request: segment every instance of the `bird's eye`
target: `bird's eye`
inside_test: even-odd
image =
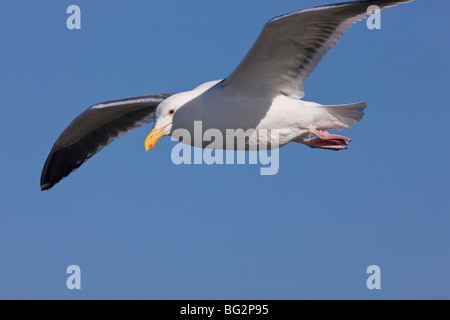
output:
[[[175,109],[170,109],[172,110],[169,110],[168,114],[169,112],[169,115],[173,115],[175,113]]]

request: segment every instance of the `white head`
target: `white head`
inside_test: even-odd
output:
[[[181,110],[186,104],[223,80],[218,80],[209,82],[203,84],[191,91],[179,93],[172,96],[165,100],[156,108],[154,116],[154,126],[152,130],[146,138],[144,144],[145,150],[147,151],[154,147],[155,142],[163,136],[170,135],[177,129],[184,128],[190,123],[199,116],[196,114],[197,108],[189,108]]]
[[[180,127],[180,118],[177,112],[188,102],[194,98],[192,91],[188,91],[190,92],[185,92],[174,95],[163,101],[156,109],[154,115],[154,127],[146,138],[144,144],[145,150],[147,151],[153,148],[157,140],[164,136],[170,135],[175,129]]]

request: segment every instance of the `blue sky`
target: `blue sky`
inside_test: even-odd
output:
[[[265,1],[42,1],[2,1],[0,15],[0,100],[1,104],[0,137],[2,153],[0,171],[0,299],[434,299],[450,299],[450,240],[448,120],[450,116],[448,88],[450,45],[448,38],[449,1],[423,0],[382,11],[382,30],[368,30],[364,21],[354,26],[329,53],[305,84],[306,100],[334,104],[367,101],[369,105],[363,121],[342,133],[354,139],[348,151],[338,152],[316,151],[295,143],[280,149],[280,172],[274,176],[259,176],[259,165],[173,165],[170,155],[175,143],[165,137],[147,154],[142,143],[152,125],[142,127],[114,142],[49,192],[39,191],[40,172],[53,142],[74,117],[94,103],[160,92],[187,91],[204,82],[224,78],[238,65],[268,19],[289,12],[335,1],[289,0]],[[82,30],[66,29],[66,8],[73,3],[82,8]],[[82,290],[66,289],[66,267],[77,264],[81,269]],[[366,268],[371,265],[380,265],[382,289],[373,291],[366,288]]]

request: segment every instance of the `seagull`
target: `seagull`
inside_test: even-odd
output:
[[[361,120],[364,116],[365,102],[342,105],[323,105],[302,100],[304,93],[303,84],[328,51],[335,45],[352,24],[368,17],[373,13],[369,7],[376,6],[381,10],[414,0],[362,0],[321,6],[298,11],[276,17],[267,22],[253,46],[236,69],[225,79],[205,83],[190,91],[175,94],[164,93],[100,103],[93,105],[72,121],[55,142],[44,165],[40,182],[41,190],[48,190],[117,138],[141,126],[153,121],[154,125],[144,142],[145,151],[151,149],[162,136],[176,136],[177,129],[183,129],[193,134],[195,122],[202,121],[202,130],[215,129],[225,133],[229,129],[238,129],[270,132],[267,139],[259,139],[256,134],[246,141],[244,150],[251,150],[263,143],[270,148],[281,147],[291,142],[296,142],[314,148],[336,151],[346,149],[351,140],[345,136],[333,134],[327,131],[345,129]],[[204,148],[208,145],[200,138],[190,140],[188,145]],[[224,143],[223,149],[228,149],[228,144]],[[233,150],[239,149],[231,144]]]

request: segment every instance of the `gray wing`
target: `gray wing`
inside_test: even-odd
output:
[[[101,103],[92,106],[76,118],[73,121],[63,132],[56,141],[44,165],[40,180],[41,190],[49,190],[57,183],[79,167],[91,157],[114,140],[135,129],[143,125],[153,121],[153,112],[158,105],[172,94],[164,93]]]
[[[414,0],[371,0],[369,1],[356,1],[324,6],[299,11],[274,18],[267,23],[253,46],[242,62],[224,83],[223,90],[235,94],[244,93],[248,94],[264,92],[269,95],[275,96],[281,94],[295,98],[302,98],[304,94],[303,83],[330,49],[334,46],[351,25],[369,16],[368,10],[369,6],[375,5],[382,9]]]

